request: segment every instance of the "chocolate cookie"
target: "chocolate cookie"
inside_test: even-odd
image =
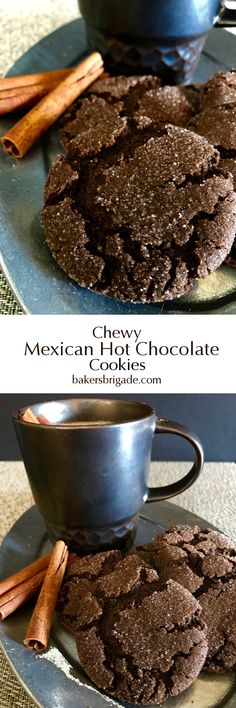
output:
[[[143,129],[140,125],[144,102],[150,99],[149,91],[155,91],[158,96],[158,81],[153,77],[120,78],[97,81],[97,93],[89,94],[70,111],[62,131],[62,138],[67,150],[67,157],[57,159],[50,171],[45,190],[45,205],[42,218],[48,245],[60,266],[82,286],[121,300],[152,302],[171,299],[188,291],[196,279],[205,276],[220,265],[230,250],[236,230],[236,198],[233,192],[232,179],[218,168],[219,153],[205,139],[181,127],[166,126],[162,115],[160,126],[150,118]],[[183,121],[192,109],[190,96],[180,91],[179,112]]]
[[[223,149],[229,151],[236,151],[236,71],[226,73],[220,72],[214,75],[205,85],[201,95],[201,109],[194,117],[191,122],[192,128],[205,137],[220,150]],[[229,153],[227,157],[232,157]]]
[[[232,173],[234,180],[234,188],[236,191],[236,70],[229,72],[219,72],[206,83],[201,94],[201,110],[195,116],[190,123],[191,128],[200,134],[204,136],[219,150],[221,158],[219,164],[223,169]],[[236,265],[235,250],[236,252],[236,244],[226,261],[232,265]]]
[[[138,103],[138,109],[134,114],[134,118],[138,126],[141,128],[147,127],[149,125],[154,125],[159,129],[170,123],[176,126],[187,126],[194,113],[196,112],[199,102],[199,92],[196,87],[174,86],[167,86],[158,88],[151,89],[145,93]]]
[[[72,563],[63,585],[60,601],[60,612],[63,623],[75,633],[80,662],[87,674],[97,686],[120,699],[136,703],[155,704],[161,703],[170,696],[176,696],[192,684],[203,666],[207,651],[205,627],[200,618],[201,610],[200,605],[187,590],[174,581],[160,584],[156,571],[147,567],[145,561],[135,556],[129,556],[119,561],[119,552],[107,552]]]
[[[161,581],[166,582],[171,578],[182,585],[195,595],[200,603],[203,611],[202,617],[206,623],[209,648],[205,666],[209,671],[222,672],[236,667],[236,545],[223,535],[210,529],[202,530],[197,526],[176,526],[157,538],[154,543],[144,547],[140,547],[136,552],[152,567],[156,568]]]

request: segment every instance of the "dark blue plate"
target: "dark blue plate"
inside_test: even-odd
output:
[[[236,270],[224,266],[197,284],[188,294],[171,302],[146,305],[142,304],[123,303],[94,293],[77,285],[57,266],[44,242],[44,238],[40,224],[40,214],[43,202],[43,191],[46,175],[53,159],[61,150],[58,139],[58,130],[55,126],[46,135],[43,140],[25,156],[22,161],[16,161],[1,151],[0,158],[0,229],[2,248],[2,268],[16,298],[24,311],[33,314],[121,314],[190,313],[217,312],[236,313]],[[59,68],[78,63],[88,51],[83,20],[79,19],[66,25],[39,42],[17,61],[9,74],[14,75]],[[215,28],[209,35],[194,78],[198,82],[204,81],[220,69],[230,69],[235,62],[236,50],[236,38],[225,31]],[[4,134],[13,122],[12,118],[1,120],[1,134]]]

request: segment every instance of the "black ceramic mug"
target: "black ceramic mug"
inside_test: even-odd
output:
[[[200,56],[207,34],[213,25],[220,26],[236,25],[236,9],[226,8],[223,0],[79,0],[79,7],[86,24],[89,47],[100,51],[105,58],[108,68],[117,73],[153,73],[161,76],[165,83],[174,83],[189,82]]]
[[[203,451],[197,436],[178,423],[158,418],[154,410],[149,405],[134,401],[102,399],[71,399],[37,404],[31,407],[36,416],[42,415],[50,421],[51,425],[40,425],[24,422],[20,418],[18,410],[13,413],[13,420],[24,463],[36,505],[43,516],[51,541],[62,537],[74,550],[86,552],[125,545],[134,533],[138,512],[145,501],[149,502],[169,498],[187,489],[197,478],[203,466]],[[148,488],[147,483],[150,464],[153,433],[172,433],[186,439],[194,448],[195,460],[191,470],[181,479],[166,486]]]

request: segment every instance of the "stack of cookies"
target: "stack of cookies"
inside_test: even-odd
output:
[[[45,204],[42,217],[47,243],[55,259],[68,275],[82,286],[111,297],[136,302],[153,302],[172,299],[189,291],[198,279],[217,269],[227,259],[233,265],[235,256],[236,214],[236,195],[233,188],[236,177],[236,72],[218,73],[203,86],[160,86],[160,78],[152,76],[130,77],[115,77],[98,80],[65,114],[60,138],[67,155],[58,157],[50,170],[45,189]]]
[[[135,548],[124,556],[120,551],[109,551],[75,560],[69,565],[61,592],[59,603],[60,618],[64,626],[75,635],[80,662],[88,676],[97,686],[118,699],[140,704],[160,704],[171,696],[176,696],[192,684],[203,668],[212,672],[221,673],[236,668],[236,546],[228,539],[219,533],[210,529],[202,530],[197,526],[176,526],[157,537],[153,543]]]

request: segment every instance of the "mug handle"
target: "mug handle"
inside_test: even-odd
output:
[[[162,419],[156,419],[156,425],[154,434],[164,433],[177,435],[187,440],[193,446],[195,453],[195,460],[193,465],[189,472],[184,477],[177,481],[168,485],[160,487],[148,487],[148,496],[146,502],[152,502],[167,499],[184,491],[194,483],[202,469],[204,461],[204,455],[202,446],[198,436],[190,431],[182,425],[173,421]]]
[[[236,26],[236,8],[224,7],[223,6],[222,12],[219,17],[216,23],[215,22],[215,27],[230,27]]]

